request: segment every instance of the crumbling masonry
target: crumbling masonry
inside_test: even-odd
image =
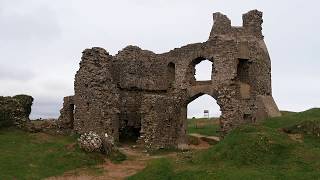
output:
[[[206,42],[187,45],[162,54],[156,54],[150,51],[143,50],[135,46],[128,46],[113,56],[103,49],[96,47],[84,50],[80,67],[75,76],[75,81],[74,85],[75,95],[65,98],[60,118],[61,128],[73,128],[76,132],[81,133],[92,131],[102,134],[106,133],[113,136],[117,140],[127,137],[136,137],[137,143],[153,149],[172,146],[178,147],[186,144],[187,104],[205,93],[216,99],[222,114],[220,118],[221,131],[223,135],[239,124],[256,122],[265,118],[281,115],[272,97],[271,82],[271,65],[269,56],[262,32],[262,12],[254,10],[243,15],[243,27],[233,27],[230,20],[224,15],[220,13],[213,13],[214,23],[209,38]],[[212,62],[212,77],[210,81],[196,81],[194,77],[195,65],[206,59]]]

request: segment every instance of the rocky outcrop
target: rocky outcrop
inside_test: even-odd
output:
[[[15,126],[21,128],[25,127],[26,124],[30,122],[29,116],[31,112],[31,107],[33,102],[33,98],[31,96],[25,95],[15,95],[17,96],[10,97],[6,97],[0,96],[0,127]]]

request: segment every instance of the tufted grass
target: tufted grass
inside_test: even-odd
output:
[[[206,150],[191,152],[186,156],[183,152],[175,158],[166,158],[158,159],[150,163],[145,169],[128,179],[150,179],[168,179],[172,180],[179,179],[189,180],[224,179],[267,179],[320,179],[320,137],[316,134],[309,133],[309,129],[313,130],[306,121],[320,122],[320,109],[313,109],[299,113],[287,113],[281,117],[271,118],[258,125],[244,125],[234,130],[222,141],[216,145]],[[300,140],[295,139],[289,134],[283,132],[283,128],[292,129],[299,133]],[[303,131],[294,129],[294,127],[303,127]]]
[[[14,128],[8,129],[0,129],[0,179],[42,179],[46,177],[60,175],[67,171],[82,167],[90,167],[94,168],[94,165],[103,162],[103,157],[98,154],[88,154],[80,150],[78,146],[75,143],[77,137],[65,136],[52,136],[40,133],[31,134]]]

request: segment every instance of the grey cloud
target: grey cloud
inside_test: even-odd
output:
[[[186,44],[199,42],[207,40],[212,24],[212,13],[218,11],[227,15],[231,20],[233,25],[242,25],[241,15],[251,9],[258,9],[264,11],[264,17],[263,30],[272,61],[273,95],[280,108],[285,109],[299,111],[316,106],[320,107],[320,75],[319,71],[320,63],[317,52],[320,47],[320,42],[318,34],[320,27],[318,8],[320,4],[317,0],[303,1],[293,1],[289,0],[277,1],[269,1],[253,0],[245,3],[231,0],[219,1],[205,0],[197,2],[193,0],[161,0],[157,1],[139,0],[102,1],[72,0],[68,1],[62,0],[0,0],[0,7],[0,91],[1,95],[11,95],[16,92],[22,93],[28,93],[35,97],[35,103],[32,110],[32,117],[57,117],[62,103],[62,97],[73,94],[73,85],[74,75],[78,68],[82,50],[94,46],[101,46],[113,54],[130,44],[137,45],[144,49],[152,50],[158,54]],[[188,116],[202,116],[204,108],[211,108],[215,104],[208,96],[190,103]],[[13,71],[8,71],[9,67],[15,67]],[[219,112],[218,108],[209,111]]]
[[[31,119],[42,118],[56,118],[59,116],[59,112],[60,108],[62,105],[62,99],[46,97],[36,97],[34,103],[32,107],[32,113],[30,117]]]
[[[24,3],[20,4],[14,2],[13,0],[10,4],[8,0],[0,10],[0,41],[8,43],[14,43],[24,41],[30,42],[31,41],[47,41],[55,39],[60,33],[59,25],[57,21],[55,13],[47,6],[40,4],[35,7],[28,7],[26,4],[26,8],[23,8]],[[4,9],[5,6],[9,9]]]
[[[61,78],[59,82],[59,80],[53,80],[49,81],[51,80],[44,81],[41,83],[41,87],[43,87],[43,89],[47,91],[52,92],[58,93],[59,91],[63,91],[61,92],[66,93],[66,88],[71,89],[72,89],[73,85],[72,87],[73,84],[68,84],[70,83],[63,81]],[[73,94],[72,91],[71,94]]]
[[[35,76],[35,74],[31,71],[27,69],[24,69],[20,67],[10,67],[2,65],[0,65],[0,80],[20,81],[28,81],[34,78]]]

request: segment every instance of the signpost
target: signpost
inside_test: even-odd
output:
[[[210,118],[209,115],[209,110],[204,110],[204,118],[210,119],[208,118]]]

